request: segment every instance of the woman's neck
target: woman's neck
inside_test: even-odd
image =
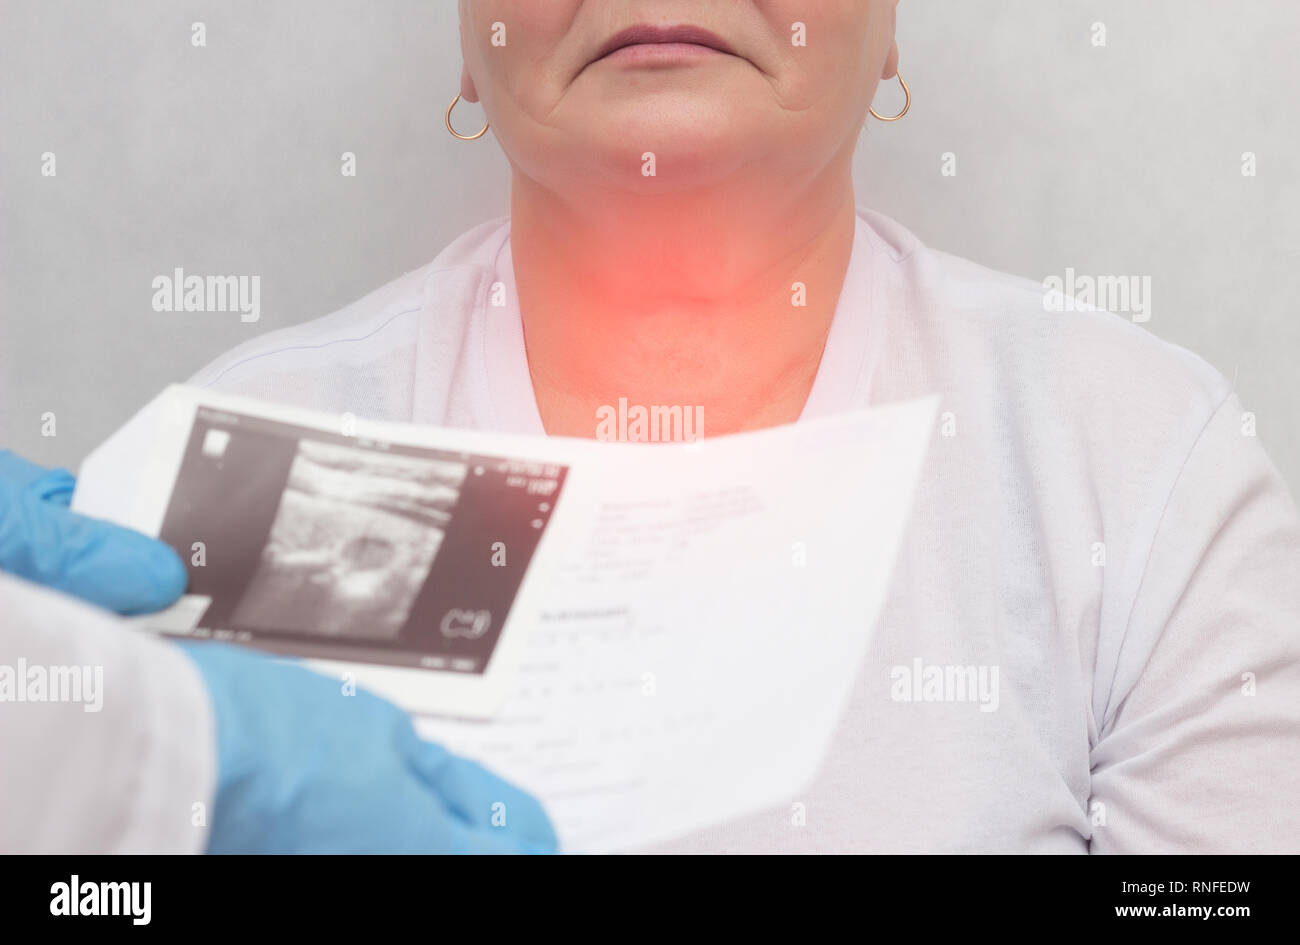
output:
[[[601,419],[620,405],[681,409],[701,418],[706,436],[793,422],[799,417],[813,384],[849,264],[857,219],[850,174],[846,166],[822,185],[790,194],[771,186],[761,200],[730,189],[631,198],[597,193],[575,206],[517,174],[512,195],[512,252],[530,371],[542,421],[549,434],[597,437]]]

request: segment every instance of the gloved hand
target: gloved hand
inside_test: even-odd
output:
[[[208,845],[211,851],[272,851],[555,852],[556,835],[537,801],[476,765],[417,737],[405,713],[365,691],[347,697],[338,681],[236,647],[196,642],[180,644],[199,668],[216,711],[218,749],[218,789]],[[0,569],[124,614],[149,613],[170,606],[183,592],[188,579],[183,563],[168,545],[128,529],[72,513],[68,508],[76,481],[67,470],[47,470],[0,449]]]
[[[185,568],[177,554],[164,543],[119,526],[75,514],[68,509],[76,480],[67,470],[42,468],[6,450],[0,450],[0,569],[125,615],[159,611],[176,601],[188,583]]]
[[[236,647],[194,640],[180,644],[199,668],[211,694],[217,722],[218,782],[208,852],[328,853],[349,852],[462,853],[554,853],[557,838],[539,802],[475,764],[418,738],[407,716],[395,706],[360,689],[349,696],[340,681]]]

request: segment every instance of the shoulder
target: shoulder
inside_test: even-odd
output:
[[[467,319],[470,306],[466,294],[472,292],[508,229],[508,218],[500,218],[479,225],[462,234],[431,261],[332,313],[288,327],[266,332],[220,355],[193,376],[188,383],[226,392],[245,394],[331,410],[346,386],[348,402],[375,400],[401,402],[406,392],[398,390],[409,383],[422,323],[429,318]]]
[[[223,353],[194,375],[190,384],[223,389],[235,386],[271,371],[302,370],[345,359],[362,351],[373,353],[392,343],[401,343],[410,336],[412,317],[420,310],[423,288],[434,266],[430,263],[403,276],[330,314],[291,326],[263,333]]]
[[[1121,283],[1090,284],[1060,272],[1059,280],[1019,278],[925,246],[890,221],[873,220],[874,319],[882,323],[878,390],[892,400],[938,391],[948,426],[935,440],[928,460],[936,515],[963,515],[981,524],[971,548],[988,538],[1006,566],[1016,607],[1036,588],[1046,588],[1052,612],[1079,630],[1092,677],[1092,716],[1101,732],[1143,671],[1177,604],[1193,585],[1203,601],[1228,592],[1237,555],[1256,561],[1251,571],[1294,566],[1298,522],[1282,481],[1256,438],[1231,382],[1206,360],[1150,331],[1174,326],[1175,314],[1156,305],[1140,311],[1132,292],[1149,292],[1149,284],[1129,283],[1128,311],[1108,311],[1106,302],[1124,301]],[[1071,281],[1083,297],[1094,291],[1093,305],[1065,304]],[[1241,613],[1259,612],[1263,597],[1244,606]],[[1224,523],[1235,517],[1230,540]],[[1203,639],[1215,629],[1199,627]]]
[[[877,301],[892,345],[901,348],[904,360],[918,361],[934,385],[993,400],[1000,411],[1051,431],[1099,436],[1121,448],[1126,433],[1144,442],[1164,440],[1158,431],[1198,432],[1231,394],[1232,384],[1202,357],[1153,333],[1165,316],[1151,304],[1151,279],[1140,274],[1080,274],[1068,271],[1035,280],[1003,272],[928,246],[893,220],[870,211],[861,212],[869,224],[875,259],[883,259]]]
[[[1241,409],[1230,382],[1204,359],[1148,330],[1173,316],[1152,306],[1148,323],[1134,323],[1133,314],[1065,303],[1060,290],[1048,280],[1017,277],[923,245],[913,237],[872,219],[878,267],[873,306],[884,350],[877,368],[876,392],[892,400],[939,392],[943,436],[931,456],[953,503],[992,497],[1000,521],[1013,520],[1039,543],[1037,553],[1059,556],[1059,574],[1073,573],[1081,544],[1103,541],[1109,550],[1103,625],[1120,633],[1146,568],[1149,551],[1175,490],[1198,491],[1214,475],[1212,457],[1241,449],[1231,414]]]

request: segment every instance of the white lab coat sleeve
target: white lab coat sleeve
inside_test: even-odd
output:
[[[176,646],[131,628],[127,622],[71,598],[0,573],[0,853],[191,853],[205,850],[215,784],[215,722],[209,696],[196,668]]]
[[[1188,456],[1164,508],[1126,627],[1098,743],[1093,752],[1092,851],[1121,853],[1294,853],[1300,849],[1300,580],[1300,515],[1283,481],[1254,435],[1253,419],[1232,394],[1212,417]]]

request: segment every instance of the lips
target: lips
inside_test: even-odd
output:
[[[637,25],[624,30],[611,37],[601,48],[593,62],[603,58],[626,46],[677,43],[700,45],[731,55],[735,54],[731,47],[720,37],[702,28],[686,25],[664,27],[648,25]]]

